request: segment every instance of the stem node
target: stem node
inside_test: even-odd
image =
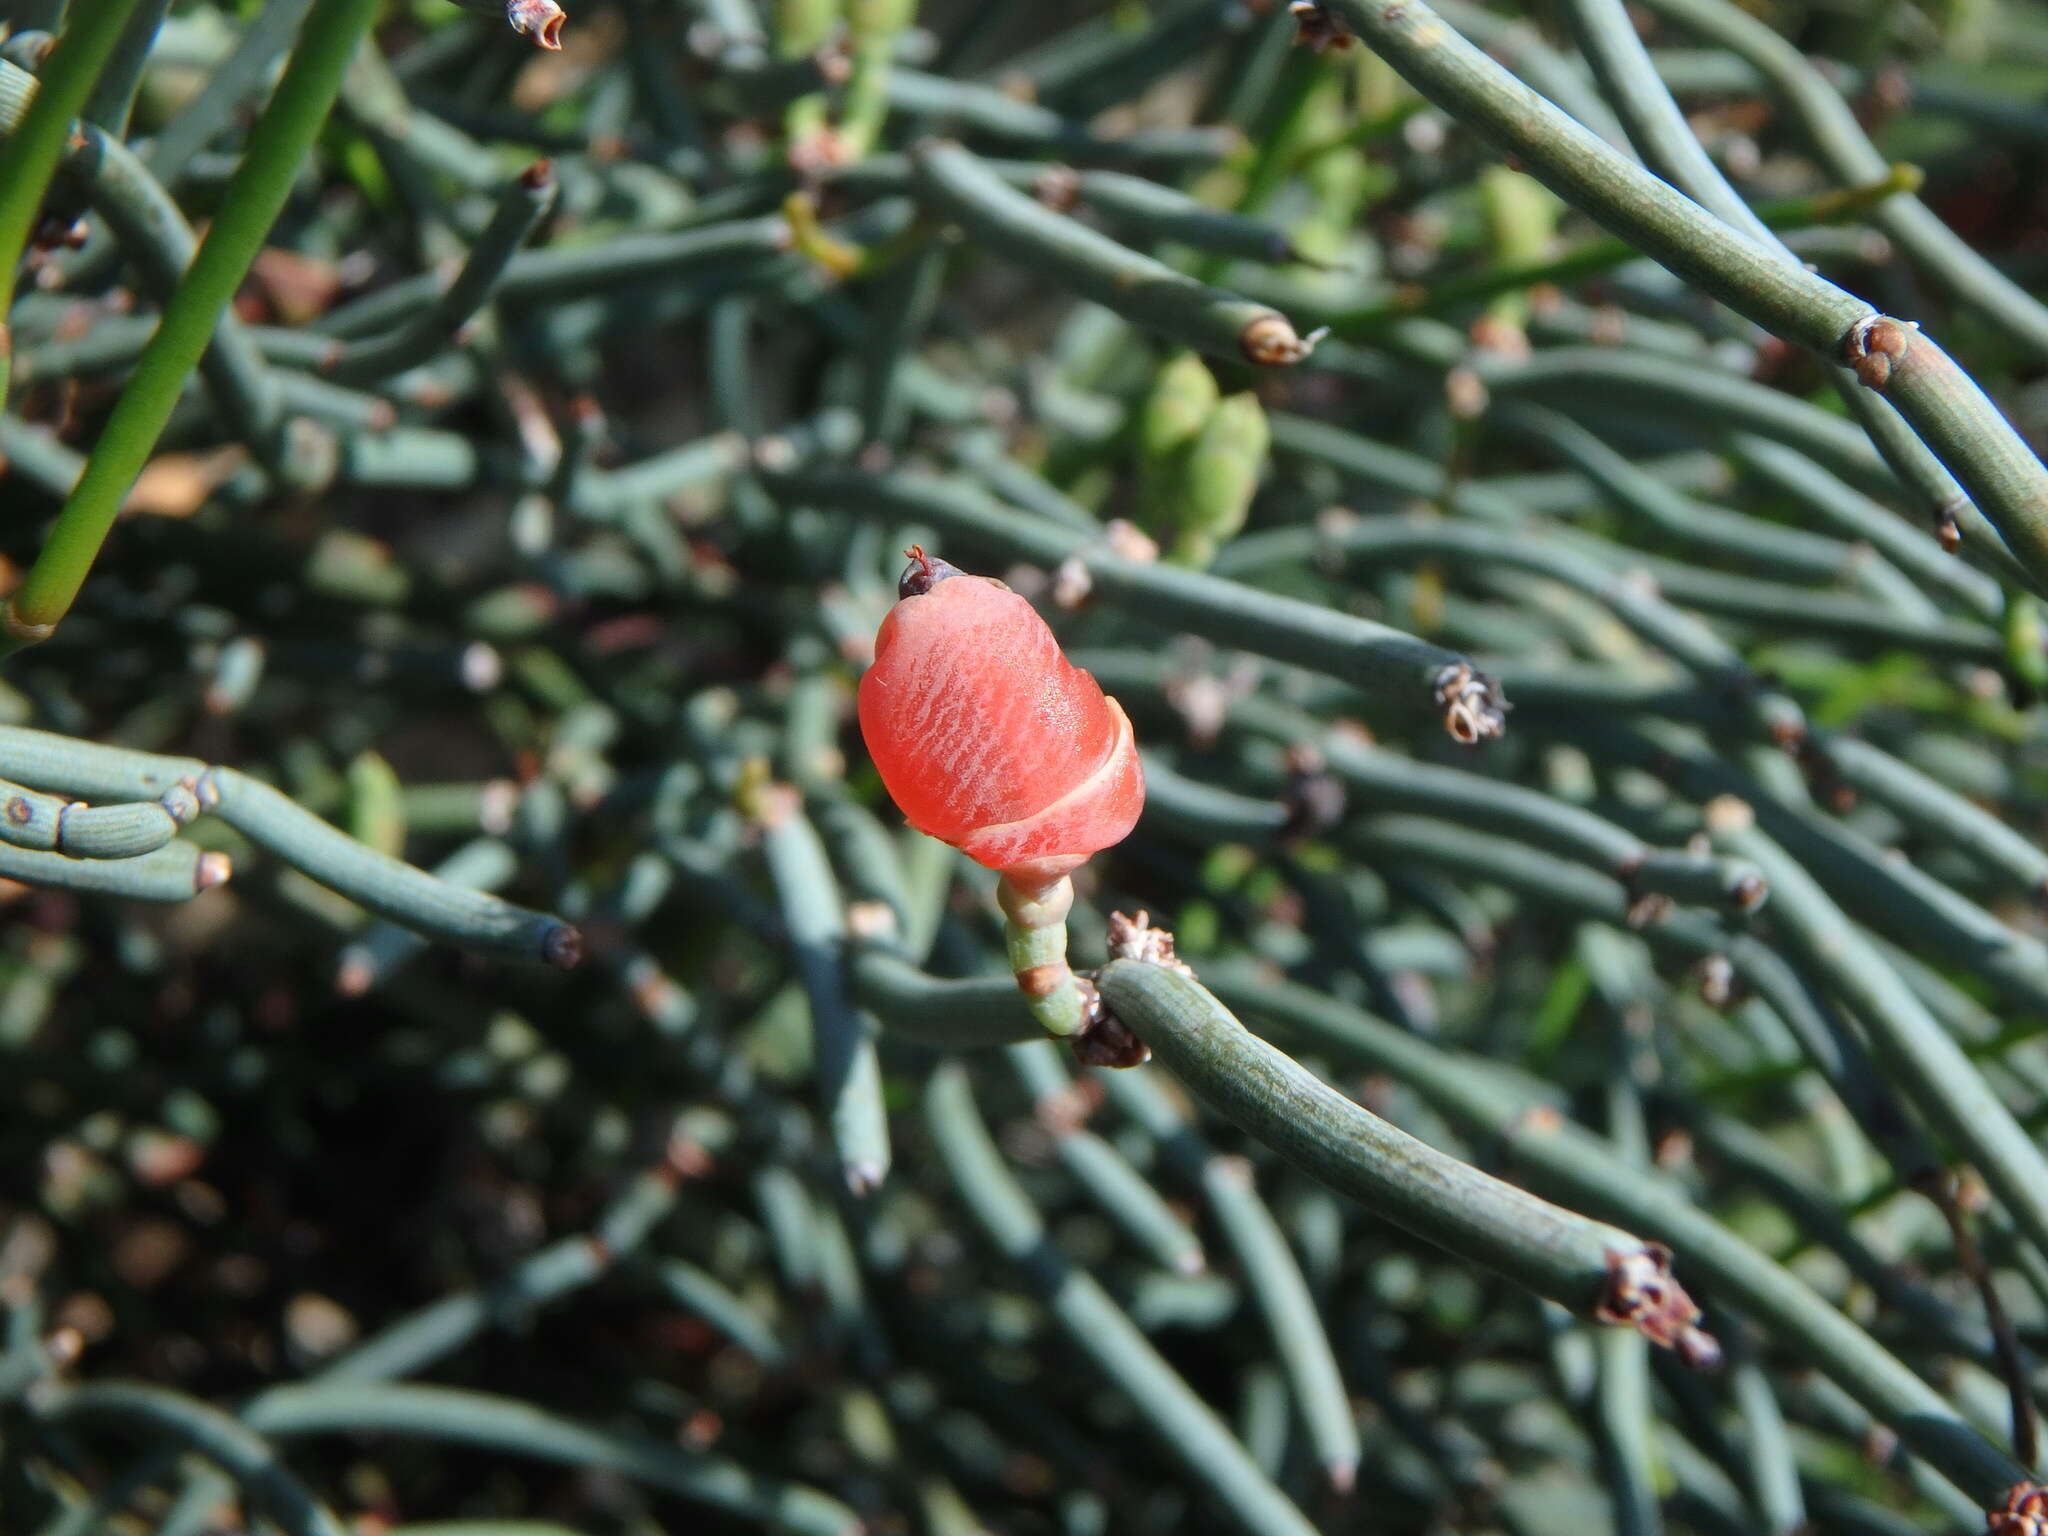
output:
[[[1911,348],[1917,326],[1874,313],[1861,319],[1852,326],[1843,343],[1843,356],[1863,386],[1882,393],[1890,380],[1894,365],[1903,359]]]

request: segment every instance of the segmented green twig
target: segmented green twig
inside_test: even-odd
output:
[[[0,726],[0,768],[10,779],[46,791],[104,801],[165,799],[182,808],[186,798],[316,880],[381,915],[445,941],[564,966],[574,965],[582,952],[580,934],[559,919],[513,906],[486,894],[452,885],[355,841],[269,785],[236,770],[198,761],[106,747],[21,728]],[[13,849],[11,855],[53,880],[68,870],[113,872],[126,866],[155,869],[137,859],[83,860]],[[225,857],[214,853],[198,864],[199,875],[212,868],[225,878]],[[142,859],[160,859],[191,845],[174,842]],[[148,810],[131,813],[148,824]],[[36,820],[35,805],[24,824]],[[106,872],[91,878],[120,878]]]
[[[1624,1232],[1553,1206],[1445,1155],[1377,1118],[1250,1033],[1192,978],[1162,966],[1118,959],[1098,973],[1105,1001],[1199,1097],[1301,1168],[1418,1235],[1509,1277],[1581,1314],[1634,1328],[1700,1362],[1714,1358],[1714,1344],[1696,1327],[1698,1312],[1669,1271],[1669,1255]]]
[[[1459,36],[1421,0],[1328,0],[1327,9],[1430,99],[1516,157],[1553,190],[1680,275],[1778,335],[1852,368],[1861,384],[1890,400],[1941,457],[2036,578],[2048,580],[2048,474],[1981,390],[1923,333],[1888,317],[1818,276],[1786,265],[1767,249],[1724,225],[1542,100]]]
[[[46,639],[71,606],[129,490],[155,446],[188,375],[201,358],[219,318],[254,258],[290,191],[291,183],[339,88],[342,72],[373,17],[371,0],[316,0],[270,105],[252,130],[242,163],[204,240],[104,430],[83,475],[48,534],[43,551],[0,615],[5,647],[15,649]]]
[[[84,110],[95,82],[119,46],[125,23],[138,0],[77,0],[55,45],[44,62],[34,90],[0,148],[0,365],[10,356],[8,316],[13,304],[16,276],[45,193],[63,155],[75,119]],[[6,379],[0,376],[0,405],[6,401]]]

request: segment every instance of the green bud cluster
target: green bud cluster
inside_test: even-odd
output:
[[[1140,410],[1137,431],[1137,456],[1141,480],[1140,521],[1174,563],[1200,568],[1209,565],[1219,546],[1243,528],[1267,463],[1271,436],[1263,407],[1251,390],[1224,397],[1206,363],[1189,351],[1171,360],[1159,370]]]

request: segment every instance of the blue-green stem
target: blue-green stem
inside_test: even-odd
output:
[[[290,193],[293,180],[333,102],[348,60],[369,30],[377,0],[316,0],[275,94],[251,133],[241,164],[194,259],[111,415],[81,477],[47,536],[43,550],[0,616],[0,646],[14,650],[47,638],[71,607],[125,499],[167,424],[186,380],[208,346],[219,318],[243,279]]]

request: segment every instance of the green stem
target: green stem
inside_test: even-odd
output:
[[[36,93],[19,127],[0,146],[0,405],[5,403],[5,365],[10,349],[7,324],[19,265],[32,233],[42,199],[64,153],[73,122],[84,108],[95,83],[120,41],[128,15],[138,0],[73,0],[69,21],[40,71]]]
[[[1817,1365],[1931,1465],[1982,1502],[1996,1501],[2025,1471],[1983,1437],[1934,1389],[1810,1286],[1692,1203],[1678,1185],[1661,1174],[1623,1169],[1614,1145],[1549,1112],[1527,1083],[1483,1059],[1448,1052],[1348,1006],[1293,985],[1266,981],[1241,968],[1223,968],[1210,979],[1229,1004],[1250,1016],[1287,1025],[1332,1055],[1397,1078],[1456,1126],[1476,1136],[1499,1140],[1530,1183],[1670,1244],[1683,1254],[1687,1265],[1782,1344]]]
[[[1442,1153],[1373,1115],[1277,1049],[1254,1036],[1199,983],[1163,967],[1119,959],[1098,973],[1105,1000],[1204,1103],[1251,1133],[1295,1166],[1414,1234],[1496,1271],[1584,1316],[1635,1325],[1657,1341],[1685,1349],[1712,1350],[1692,1326],[1697,1313],[1657,1256],[1627,1232],[1559,1208]],[[1627,1289],[1633,1259],[1662,1274],[1663,1305],[1635,1304]]]
[[[998,899],[1005,916],[1004,932],[1010,968],[1034,1018],[1052,1035],[1069,1038],[1085,1031],[1089,1023],[1090,1003],[1066,960],[1067,933],[1065,921],[1074,900],[1072,880],[1064,876],[1047,886],[1026,886],[1005,873],[998,886]]]
[[[1009,1172],[976,1107],[968,1075],[951,1064],[934,1073],[925,1091],[926,1119],[939,1160],[979,1228],[1036,1292],[1069,1342],[1130,1400],[1142,1422],[1251,1536],[1313,1536],[1314,1528],[1295,1505],[1257,1468],[1243,1446],[1090,1275],[1063,1256],[1029,1197]]]
[[[1405,317],[1440,314],[1542,284],[1568,285],[1641,259],[1644,252],[1626,239],[1610,236],[1588,240],[1541,260],[1498,265],[1444,279],[1428,286],[1401,287],[1377,301],[1327,317],[1333,335],[1346,339],[1375,335]],[[1766,230],[1797,229],[1851,222],[1886,199],[1919,186],[1920,172],[1911,166],[1895,165],[1881,178],[1858,187],[1778,200],[1757,206],[1752,215]]]
[[[11,650],[46,639],[69,610],[123,503],[166,426],[182,390],[290,193],[293,180],[334,100],[349,58],[369,30],[377,0],[317,0],[272,100],[250,134],[245,154],[200,249],[163,313],[163,319],[103,430],[84,474],[58,516],[38,559],[0,617],[0,644]]]
[[[1512,156],[1564,198],[1682,278],[1773,333],[1855,369],[1859,382],[1890,400],[1961,482],[2032,572],[2048,578],[2048,472],[1978,387],[1926,336],[1873,312],[1864,301],[1732,229],[1663,181],[1633,163],[1514,78],[1459,35],[1421,0],[1327,0],[1332,13],[1438,106]]]
[[[989,245],[1056,282],[1106,306],[1134,323],[1215,356],[1269,365],[1293,364],[1308,355],[1313,340],[1299,337],[1285,317],[1268,306],[1202,284],[1063,215],[1014,188],[957,144],[926,142],[913,153],[919,193]]]
[[[1868,181],[1884,160],[1845,99],[1809,62],[1798,47],[1763,21],[1724,0],[1651,0],[1648,9],[1742,58],[1762,75],[1769,90],[1830,173],[1847,182]],[[2001,272],[1909,191],[1877,205],[1874,220],[1915,270],[1957,302],[1972,309],[2039,361],[2048,355],[2048,308]]]

